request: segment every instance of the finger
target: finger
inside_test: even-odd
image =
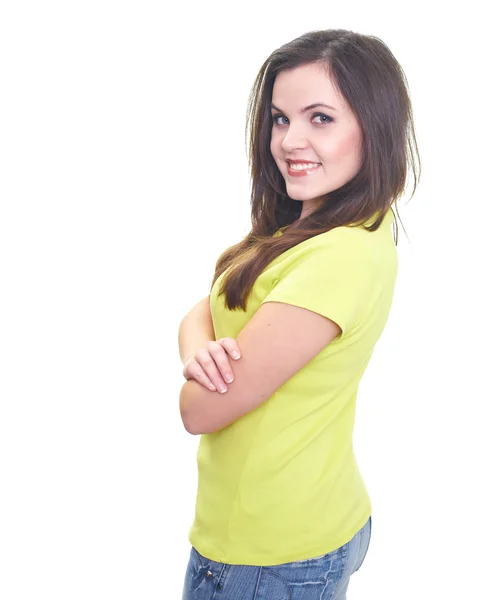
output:
[[[238,344],[235,339],[231,338],[229,338],[227,347],[228,351],[228,352],[232,357],[232,358],[236,360],[240,358],[241,354]]]
[[[187,380],[193,379],[193,380],[197,381],[212,391],[216,391],[216,388],[209,379],[199,364],[196,358],[192,357],[191,359],[187,361],[184,365],[183,372],[183,377]]]
[[[208,350],[202,349],[196,352],[195,358],[206,375],[219,391],[223,393],[227,391],[227,387],[222,378],[219,368],[215,362],[213,357]],[[219,351],[225,354],[225,351],[217,344]],[[216,352],[213,348],[211,352]]]
[[[234,375],[231,366],[226,349],[218,342],[214,342],[214,344],[208,345],[209,351],[212,357],[218,368],[221,375],[227,383],[231,383],[234,379]]]
[[[240,358],[241,354],[237,341],[233,338],[221,338],[218,342],[226,351],[232,358],[236,359]]]
[[[202,369],[196,369],[194,373],[194,379],[209,390],[212,391],[216,391],[216,387],[213,384],[209,378],[204,372]]]

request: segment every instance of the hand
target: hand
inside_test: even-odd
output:
[[[226,337],[215,341],[208,341],[205,346],[196,352],[194,356],[190,358],[184,363],[183,374],[186,380],[193,379],[197,381],[211,391],[216,391],[217,388],[222,394],[221,385],[227,392],[227,386],[225,382],[230,383],[234,380],[234,375],[230,363],[229,356],[237,360],[232,353],[237,351],[239,359],[241,355],[237,342],[232,338]]]

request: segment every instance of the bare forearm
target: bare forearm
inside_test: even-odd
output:
[[[187,315],[183,319],[180,325],[178,336],[179,351],[180,357],[183,363],[210,340],[215,341],[215,334],[210,310],[209,297],[206,297],[195,305]]]

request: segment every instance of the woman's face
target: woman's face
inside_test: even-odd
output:
[[[359,125],[348,104],[335,89],[323,66],[314,63],[278,73],[274,83],[271,110],[273,123],[271,137],[271,153],[286,183],[287,193],[291,199],[303,201],[301,219],[318,207],[319,197],[341,187],[355,176],[361,168],[361,133]],[[309,106],[317,104],[326,104],[327,106]]]

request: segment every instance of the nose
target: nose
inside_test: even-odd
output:
[[[309,143],[303,129],[294,124],[289,126],[284,137],[283,138],[281,144],[283,150],[287,153],[289,153],[297,149],[303,149],[308,147]]]

